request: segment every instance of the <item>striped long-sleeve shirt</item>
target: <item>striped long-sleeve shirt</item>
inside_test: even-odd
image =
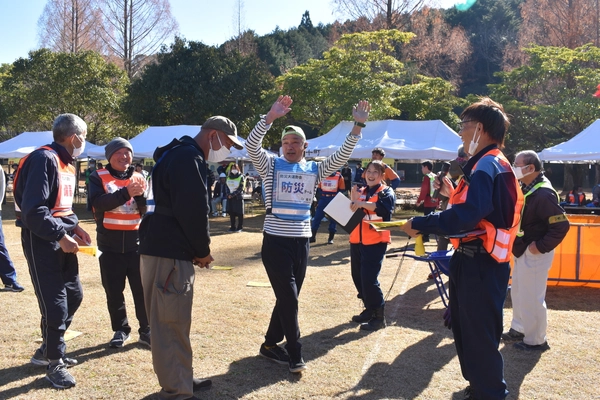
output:
[[[268,210],[272,207],[274,156],[267,153],[262,147],[262,141],[270,126],[266,124],[264,117],[262,117],[248,137],[245,144],[248,153],[253,163],[255,168],[262,177],[265,202],[265,206]],[[277,217],[271,214],[266,214],[264,224],[264,232],[272,235],[288,237],[311,237],[310,220],[299,221],[293,220],[285,220]],[[360,137],[349,134],[343,144],[335,153],[328,157],[323,161],[318,163],[318,169],[317,184],[332,173],[343,166],[350,156],[354,148]]]

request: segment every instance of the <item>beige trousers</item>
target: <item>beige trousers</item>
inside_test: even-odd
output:
[[[193,396],[193,385],[192,352],[190,338],[191,317],[193,300],[193,285],[195,277],[195,269],[191,261],[177,260],[151,256],[140,255],[140,269],[146,309],[151,330],[152,340],[151,350],[154,370],[162,389],[159,394],[161,399],[170,400],[178,400],[187,399]]]

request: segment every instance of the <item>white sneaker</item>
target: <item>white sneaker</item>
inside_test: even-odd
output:
[[[222,213],[222,217],[226,217],[228,215],[226,213]]]

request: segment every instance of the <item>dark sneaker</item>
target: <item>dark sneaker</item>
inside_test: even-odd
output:
[[[205,379],[193,378],[193,391],[196,392],[202,390],[206,390],[210,389],[212,385],[212,381],[209,379]]]
[[[139,334],[139,337],[138,342],[149,347],[151,347],[151,337],[150,330],[146,331],[148,332],[143,332]]]
[[[232,227],[233,228],[229,228],[228,231],[229,232],[235,232],[238,230],[236,228]]]
[[[30,360],[32,364],[40,366],[49,366],[49,360],[44,357],[42,348],[38,348]],[[76,359],[65,357],[61,358],[68,369],[69,368],[77,365],[79,363]]]
[[[290,358],[289,363],[289,371],[293,373],[299,373],[305,370],[306,370],[307,366],[301,356],[300,358],[294,360]]]
[[[517,331],[512,328],[510,328],[508,332],[502,333],[501,338],[505,341],[509,342],[518,341],[522,341],[524,337],[524,334]]]
[[[130,334],[126,333],[122,331],[117,331],[109,343],[109,346],[113,348],[122,348],[125,342],[130,339]]]
[[[526,351],[537,351],[542,352],[550,349],[550,345],[549,347],[547,340],[545,342],[539,345],[529,345],[523,342],[518,342],[513,345],[515,349]]]
[[[68,372],[66,364],[61,360],[55,364],[49,364],[47,368],[46,379],[51,383],[54,388],[64,389],[74,387],[76,384],[76,382],[72,375]]]
[[[4,287],[6,291],[18,292],[22,292],[24,289],[24,287],[19,284],[19,283],[15,281],[13,284],[6,284]]]
[[[359,315],[355,315],[352,317],[352,321],[358,323],[364,323],[370,321],[372,317],[373,319],[374,314],[374,310],[364,309]]]
[[[259,355],[266,358],[283,365],[288,364],[290,360],[289,356],[286,350],[276,345],[274,346],[267,346],[263,343],[260,348]]]

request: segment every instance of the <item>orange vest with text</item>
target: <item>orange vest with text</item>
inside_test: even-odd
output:
[[[482,219],[475,228],[477,230],[484,230],[485,233],[469,235],[464,238],[452,238],[450,239],[454,247],[458,248],[461,243],[467,243],[478,238],[482,240],[484,249],[498,262],[506,262],[510,261],[512,253],[512,247],[518,232],[521,217],[521,213],[524,203],[524,197],[515,176],[517,198],[512,222],[513,226],[507,229],[499,228],[494,227],[489,221]],[[449,205],[461,204],[466,201],[468,189],[468,185],[465,179],[461,179],[457,187],[450,198]],[[491,156],[495,157],[500,167],[506,172],[511,171],[510,163],[499,149],[495,148],[483,155],[482,158]],[[473,171],[476,171],[477,162],[473,167]]]
[[[124,204],[112,210],[104,212],[103,221],[103,225],[106,229],[113,230],[121,230],[125,231],[130,230],[138,230],[141,220],[141,215],[133,197]],[[106,193],[113,193],[122,188],[128,186],[131,182],[131,178],[122,180],[114,178],[107,169],[102,169],[97,172],[102,181]],[[134,174],[140,175],[140,179],[144,179],[141,174],[134,172]]]
[[[365,215],[360,224],[354,229],[350,235],[350,243],[355,244],[371,245],[381,243],[391,243],[391,236],[389,230],[377,231],[368,224],[384,220],[374,212],[363,208]],[[382,184],[374,194],[369,198],[369,202],[377,203],[378,198],[378,193],[382,191],[386,186]],[[366,201],[366,192],[368,188],[364,187],[361,191],[360,201]]]
[[[48,146],[42,146],[38,149],[44,149],[48,151],[53,155],[57,162],[59,182],[58,193],[55,204],[50,210],[51,215],[55,217],[60,217],[74,214],[72,209],[74,193],[77,187],[75,172],[75,168],[73,165],[63,163],[55,150]],[[20,172],[20,166],[24,165],[25,161],[29,155],[26,155],[21,161],[13,179],[13,187],[16,187],[17,180]],[[19,205],[15,203],[15,209],[17,218],[19,219],[21,211]]]

